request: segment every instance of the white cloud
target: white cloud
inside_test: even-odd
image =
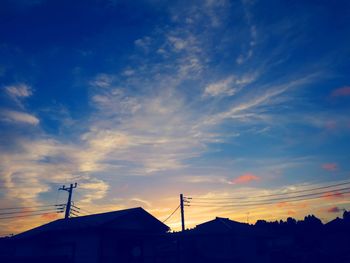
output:
[[[257,43],[258,37],[258,32],[256,27],[257,26],[252,23],[252,15],[249,9],[253,2],[247,1],[242,1],[242,3],[245,14],[247,25],[247,30],[249,30],[249,39],[244,51],[236,58],[236,63],[240,65],[251,59],[254,53],[254,49]]]
[[[232,96],[234,95],[247,85],[252,83],[257,79],[259,74],[256,71],[255,73],[251,73],[240,76],[239,77],[232,75],[226,78],[216,82],[210,84],[205,87],[203,95],[206,96],[216,97],[225,96]]]
[[[264,112],[263,107],[271,107],[276,103],[280,103],[280,95],[294,88],[300,87],[309,83],[313,81],[318,77],[318,73],[313,74],[309,74],[304,77],[300,77],[293,80],[285,80],[286,83],[280,84],[271,85],[267,85],[260,87],[261,91],[259,92],[250,93],[244,97],[237,103],[233,104],[229,109],[208,117],[206,121],[207,122],[212,124],[221,122],[226,119],[233,118],[235,119],[243,117],[247,117],[250,115],[250,119],[258,118],[260,114]]]
[[[20,123],[32,125],[38,125],[39,123],[40,122],[38,118],[33,115],[29,114],[25,112],[21,112],[12,110],[3,110],[0,112],[0,116],[3,121],[15,123]]]
[[[22,104],[22,100],[31,96],[32,96],[33,92],[31,87],[23,83],[20,84],[5,86],[4,89],[6,93],[20,108],[24,108],[24,106]]]
[[[168,36],[168,39],[171,44],[177,51],[185,49],[188,45],[189,43],[188,41],[181,38],[172,36]]]
[[[23,98],[28,97],[32,95],[32,92],[31,87],[25,84],[17,84],[19,85],[14,85],[6,86],[5,89],[8,95],[13,98]]]
[[[204,95],[207,96],[214,96],[212,97],[225,95],[227,96],[230,96],[234,95],[237,91],[238,90],[233,87],[234,83],[234,77],[230,76],[230,77],[215,83],[213,83],[207,86],[204,91]]]
[[[80,202],[85,203],[90,203],[95,200],[102,199],[106,194],[109,188],[109,185],[105,182],[99,179],[94,178],[90,179],[90,180],[79,185],[79,189],[80,188],[84,190],[88,190],[88,192],[84,194],[84,198],[80,200]]]
[[[108,74],[98,74],[91,82],[90,80],[90,85],[93,86],[102,88],[106,88],[110,87],[113,81],[113,76],[112,76]]]
[[[135,71],[133,69],[127,68],[129,69],[124,70],[122,74],[125,76],[131,76],[135,74]]]
[[[145,36],[145,37],[138,39],[134,41],[135,46],[142,49],[147,52],[148,50],[149,52],[149,49],[152,43],[152,38],[148,36]]]

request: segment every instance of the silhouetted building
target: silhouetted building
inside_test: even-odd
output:
[[[286,221],[267,222],[261,219],[254,225],[236,222],[227,218],[218,217],[210,221],[198,225],[193,229],[181,232],[169,233],[169,228],[161,222],[141,208],[135,208],[118,211],[67,219],[61,219],[14,236],[0,239],[0,262],[48,262],[52,263],[65,262],[71,263],[80,262],[93,263],[102,262],[106,263],[113,262],[129,263],[134,262],[153,263],[224,263],[228,262],[241,263],[295,263],[325,262],[350,263],[349,249],[350,239],[350,212],[344,211],[343,219],[338,218],[324,225],[317,217],[310,215],[299,221],[289,217]]]
[[[6,259],[2,259],[2,262],[38,262],[68,262],[75,263],[82,262],[86,263],[105,262],[154,262],[156,248],[161,238],[169,229],[166,225],[161,222],[141,208],[132,208],[118,211],[66,219],[60,219],[14,236],[7,245],[9,252]]]
[[[179,243],[180,253],[182,257],[182,262],[244,262],[248,263],[259,262],[267,262],[267,254],[265,249],[266,245],[264,245],[265,237],[260,231],[254,231],[253,226],[247,224],[234,221],[227,218],[216,217],[215,219],[198,225],[194,229],[185,231],[185,233],[180,233],[176,234]]]

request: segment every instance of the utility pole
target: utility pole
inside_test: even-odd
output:
[[[69,188],[65,187],[65,185],[64,185],[60,188],[59,189],[59,190],[63,190],[68,192],[69,193],[68,198],[68,200],[66,206],[65,215],[65,219],[68,219],[70,216],[71,205],[71,201],[72,197],[73,189],[77,187],[77,183],[75,183],[73,187],[73,183],[72,185],[71,183]]]
[[[185,225],[184,212],[184,203],[183,194],[180,194],[180,205],[181,215],[182,231],[186,230],[185,229]]]

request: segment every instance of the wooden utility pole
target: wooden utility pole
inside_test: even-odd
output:
[[[184,201],[183,194],[180,194],[180,205],[181,215],[182,231],[186,230],[185,229],[185,225],[184,212]]]
[[[70,187],[68,188],[63,185],[59,190],[63,190],[68,192],[69,193],[67,202],[65,212],[65,219],[68,219],[70,216],[71,204],[73,189],[77,187],[77,183],[75,183],[73,187],[73,184],[70,184]]]

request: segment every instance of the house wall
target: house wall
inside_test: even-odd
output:
[[[28,238],[20,240],[16,240],[12,245],[14,248],[12,258],[20,262],[31,262],[35,259],[39,258],[43,259],[44,258],[51,262],[63,262],[60,260],[65,260],[65,262],[83,263],[97,263],[99,258],[98,256],[99,246],[99,236],[95,233],[88,233],[81,232],[68,234],[66,233],[41,235],[34,238]]]

